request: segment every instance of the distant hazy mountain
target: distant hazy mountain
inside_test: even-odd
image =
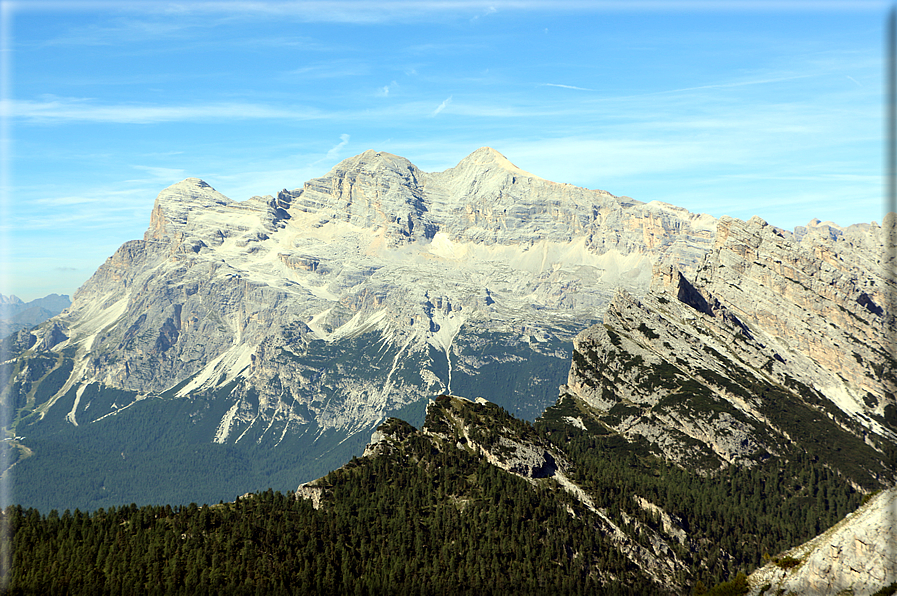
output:
[[[0,293],[0,337],[6,337],[11,334],[22,329],[28,329],[58,314],[71,305],[71,301],[67,295],[59,295],[54,293],[41,298],[32,300],[26,303],[14,295],[6,296]]]

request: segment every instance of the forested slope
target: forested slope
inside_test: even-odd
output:
[[[757,566],[764,559],[811,537],[856,507],[862,497],[845,481],[804,454],[778,458],[749,469],[734,467],[715,475],[701,475],[666,463],[647,452],[641,453],[617,435],[580,431],[551,419],[560,412],[552,409],[534,425],[514,418],[498,406],[442,396],[428,407],[426,424],[420,430],[393,418],[382,425],[365,455],[288,495],[268,490],[214,506],[130,506],[63,514],[12,507],[5,512],[13,533],[13,567],[10,594],[101,594],[105,593],[224,594],[286,593],[301,594],[527,594],[633,594],[690,593],[696,582],[711,586]]]

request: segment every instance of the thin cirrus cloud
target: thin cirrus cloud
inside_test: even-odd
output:
[[[449,96],[433,111],[432,116],[435,116],[442,112],[452,101],[452,96]]]
[[[54,37],[42,41],[35,47],[70,46],[110,46],[128,42],[132,43],[145,40],[155,40],[180,36],[187,38],[186,31],[194,26],[183,21],[179,22],[164,22],[142,18],[132,19],[120,20],[115,26],[101,26],[93,25],[75,28]]]
[[[669,12],[730,12],[734,11],[747,12],[793,11],[808,12],[831,11],[882,11],[889,5],[881,0],[740,0],[726,2],[715,0],[551,0],[447,0],[431,1],[409,0],[386,0],[379,2],[364,0],[308,0],[281,2],[249,0],[243,1],[208,1],[184,3],[153,2],[148,0],[128,2],[126,8],[118,2],[95,0],[91,2],[73,3],[93,7],[109,7],[117,10],[156,14],[182,18],[192,15],[225,14],[246,17],[278,17],[289,18],[298,22],[365,23],[403,22],[439,20],[455,15],[473,21],[480,17],[503,11],[534,12],[552,11],[557,12],[593,13],[626,10]],[[73,4],[69,2],[39,0],[28,3],[37,7],[53,8]]]
[[[177,179],[182,179],[185,174],[184,170],[179,168],[173,168],[139,165],[134,165],[133,168],[144,172],[148,175],[149,181],[161,181]]]
[[[309,64],[287,72],[284,74],[289,77],[312,78],[319,79],[338,78],[354,76],[361,76],[370,74],[371,70],[370,66],[363,62],[356,60],[339,59],[331,61]]]
[[[341,134],[340,137],[341,141],[327,152],[326,157],[329,159],[334,158],[339,155],[340,150],[344,148],[349,142],[350,138],[350,134]]]
[[[54,238],[61,238],[69,234],[68,230],[81,230],[70,234],[75,235],[86,230],[116,230],[131,223],[137,210],[143,216],[147,193],[151,190],[142,188],[130,188],[122,190],[112,190],[97,188],[88,190],[84,194],[37,198],[31,202],[44,208],[41,217],[34,217],[32,211],[10,210],[8,234],[20,234],[34,230],[57,230]],[[47,242],[47,238],[43,238],[42,242]]]
[[[545,83],[540,85],[542,86],[555,87],[574,90],[587,91],[594,91],[591,89],[569,85],[563,84]]]
[[[0,111],[8,118],[48,123],[67,121],[118,123],[155,123],[192,120],[239,119],[279,119],[308,120],[326,118],[326,114],[314,109],[305,107],[275,107],[262,104],[244,103],[217,103],[186,106],[99,104],[84,99],[61,98],[41,101],[27,100],[5,100],[0,103]]]

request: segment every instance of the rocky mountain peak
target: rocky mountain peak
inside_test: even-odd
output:
[[[671,264],[655,265],[649,293],[639,298],[619,290],[606,311],[603,323],[581,333],[575,341],[574,362],[565,391],[589,406],[602,422],[636,440],[648,441],[672,460],[714,466],[721,462],[754,461],[761,453],[780,454],[814,436],[832,436],[817,455],[868,487],[891,478],[884,454],[895,438],[895,383],[887,329],[894,324],[885,293],[894,283],[883,276],[884,233],[875,225],[855,226],[817,236],[814,230],[832,230],[820,224],[801,239],[756,217],[746,222],[723,216],[719,221],[714,247],[692,277],[686,276]],[[703,443],[710,448],[701,452],[692,448]]]
[[[675,296],[677,300],[701,313],[712,316],[714,315],[714,307],[718,307],[718,302],[711,297],[709,301],[679,270],[675,265],[669,264],[659,265],[654,266],[650,290],[656,293],[663,293]]]
[[[370,150],[340,162],[326,176],[308,181],[300,191],[291,193],[292,203],[291,210],[317,215],[321,223],[342,222],[371,230],[383,229],[388,245],[395,246],[412,241],[417,238],[431,238],[437,229],[427,214],[428,209],[421,184],[422,172],[407,159],[388,153]]]
[[[232,203],[232,200],[218,192],[202,179],[190,177],[174,184],[161,191],[156,198],[151,216],[150,226],[144,237],[145,240],[170,241],[176,237],[187,226],[188,218],[191,214],[195,216],[217,210]]]
[[[829,226],[812,227],[800,240],[756,218],[746,222],[725,217],[720,219],[714,249],[695,276],[695,284],[727,304],[737,305],[739,317],[754,328],[762,331],[794,353],[791,361],[804,360],[806,369],[819,367],[812,378],[818,388],[849,410],[861,410],[868,405],[882,416],[886,395],[895,392],[894,377],[877,363],[890,362],[887,328],[893,324],[893,314],[885,311],[888,293],[894,291],[894,281],[886,278],[881,262],[885,249],[884,235],[878,226],[851,226],[832,234]]]
[[[502,154],[496,150],[490,147],[481,147],[460,161],[457,167],[468,168],[468,167],[486,169],[492,169],[497,168],[509,171],[517,175],[538,178],[538,177],[528,172],[521,169],[515,165]]]
[[[833,228],[839,230],[845,229],[831,221],[822,221],[817,218],[815,218],[807,224],[807,227],[826,227]]]
[[[388,170],[399,174],[418,170],[410,161],[403,157],[386,152],[369,149],[358,155],[345,159],[332,168],[328,176],[338,176],[342,173],[352,172],[357,173],[382,173]]]

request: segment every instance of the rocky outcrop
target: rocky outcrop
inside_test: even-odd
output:
[[[640,298],[619,289],[607,309],[603,322],[581,333],[574,342],[574,358],[564,395],[583,401],[602,424],[681,463],[711,469],[733,463],[748,465],[788,451],[793,445],[810,450],[866,488],[893,482],[894,472],[886,454],[897,440],[895,420],[895,386],[886,333],[894,324],[882,292],[892,285],[878,265],[884,253],[884,235],[878,226],[862,226],[823,235],[818,226],[798,240],[754,217],[749,223],[723,217],[720,221],[714,249],[696,271],[693,283],[673,265],[656,265],[650,291]]]
[[[804,594],[818,596],[834,596],[838,595],[869,596],[897,583],[897,535],[894,530],[897,519],[897,488],[890,488],[872,497],[869,502],[818,537],[775,557],[773,561],[752,573],[749,578],[751,596],[781,594]]]
[[[494,416],[495,405],[482,398],[477,398],[477,402],[458,397],[442,396],[428,407],[428,416],[422,432],[450,443],[454,442],[456,447],[470,451],[482,456],[491,464],[516,475],[529,479],[544,478],[562,475],[569,465],[546,441],[540,439],[532,432],[521,432],[525,427],[517,421],[513,424],[489,424],[483,421]],[[510,420],[506,414],[502,417]]]
[[[295,497],[298,499],[305,499],[311,501],[312,505],[315,509],[320,509],[322,506],[322,501],[327,495],[326,490],[322,487],[318,486],[314,486],[309,482],[298,487],[295,492]]]
[[[363,453],[363,457],[372,457],[390,451],[392,446],[403,441],[416,432],[416,429],[405,421],[395,418],[389,418],[380,425],[371,436],[370,442],[366,447]]]
[[[894,313],[888,310],[888,296],[897,291],[894,280],[888,278],[884,265],[888,253],[884,231],[895,226],[892,213],[881,227],[875,224],[863,224],[844,229],[823,225],[814,225],[798,240],[756,217],[745,223],[727,217],[720,220],[712,256],[695,277],[696,284],[725,303],[731,305],[747,323],[761,330],[793,353],[792,367],[806,370],[820,389],[830,394],[841,393],[848,409],[868,410],[881,417],[897,391],[889,330],[895,327]]]

